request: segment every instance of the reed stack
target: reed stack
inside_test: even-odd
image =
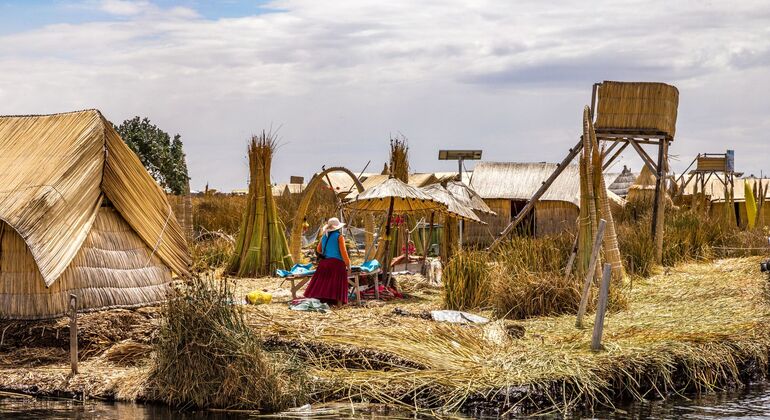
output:
[[[250,173],[247,203],[235,249],[228,271],[232,274],[243,277],[269,275],[277,269],[289,269],[293,264],[293,259],[290,254],[283,223],[280,221],[272,194],[270,171],[273,154],[277,144],[273,134],[263,130],[261,134],[252,136],[248,148],[248,154]]]

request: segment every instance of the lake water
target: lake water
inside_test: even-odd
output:
[[[702,397],[689,399],[677,398],[667,401],[657,401],[637,403],[619,407],[615,410],[604,410],[570,416],[571,418],[654,419],[666,418],[673,419],[759,419],[770,418],[770,383],[753,385],[738,391],[715,393]],[[190,420],[195,419],[216,420],[257,418],[249,413],[213,412],[181,413],[163,406],[143,405],[124,403],[90,402],[82,403],[65,400],[49,400],[0,398],[0,419],[157,419],[161,420],[172,419]],[[307,414],[294,413],[281,418],[327,419],[334,418],[361,419],[402,419],[427,418],[422,416],[415,417],[411,412],[387,412],[366,410],[353,412],[345,405],[334,408],[320,410]]]

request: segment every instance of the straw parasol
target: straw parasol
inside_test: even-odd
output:
[[[434,184],[422,188],[422,191],[429,195],[435,200],[447,206],[447,213],[460,219],[483,224],[487,224],[476,215],[468,204],[457,197],[445,188],[439,184]]]
[[[493,216],[497,214],[490,209],[481,196],[474,190],[464,183],[459,181],[451,181],[447,183],[446,191],[447,190],[456,198],[460,201],[465,203],[466,206],[471,208],[475,212],[479,212]]]
[[[344,206],[360,211],[387,212],[385,239],[386,258],[384,265],[386,279],[389,271],[391,219],[394,212],[403,213],[422,211],[446,211],[447,206],[419,189],[411,186],[395,178],[390,178],[384,182],[369,189],[360,194],[353,200]]]

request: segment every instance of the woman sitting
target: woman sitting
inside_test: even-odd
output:
[[[331,305],[341,305],[348,303],[348,276],[350,272],[350,261],[347,251],[345,242],[340,230],[345,224],[340,222],[338,218],[331,217],[323,229],[323,233],[316,250],[322,256],[319,262],[318,267],[304,293],[305,298],[314,298]]]

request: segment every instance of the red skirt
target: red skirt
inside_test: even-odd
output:
[[[315,298],[327,303],[347,304],[348,300],[348,291],[347,268],[344,262],[335,258],[326,258],[321,260],[316,271],[313,275],[304,293],[304,297],[309,298]]]

